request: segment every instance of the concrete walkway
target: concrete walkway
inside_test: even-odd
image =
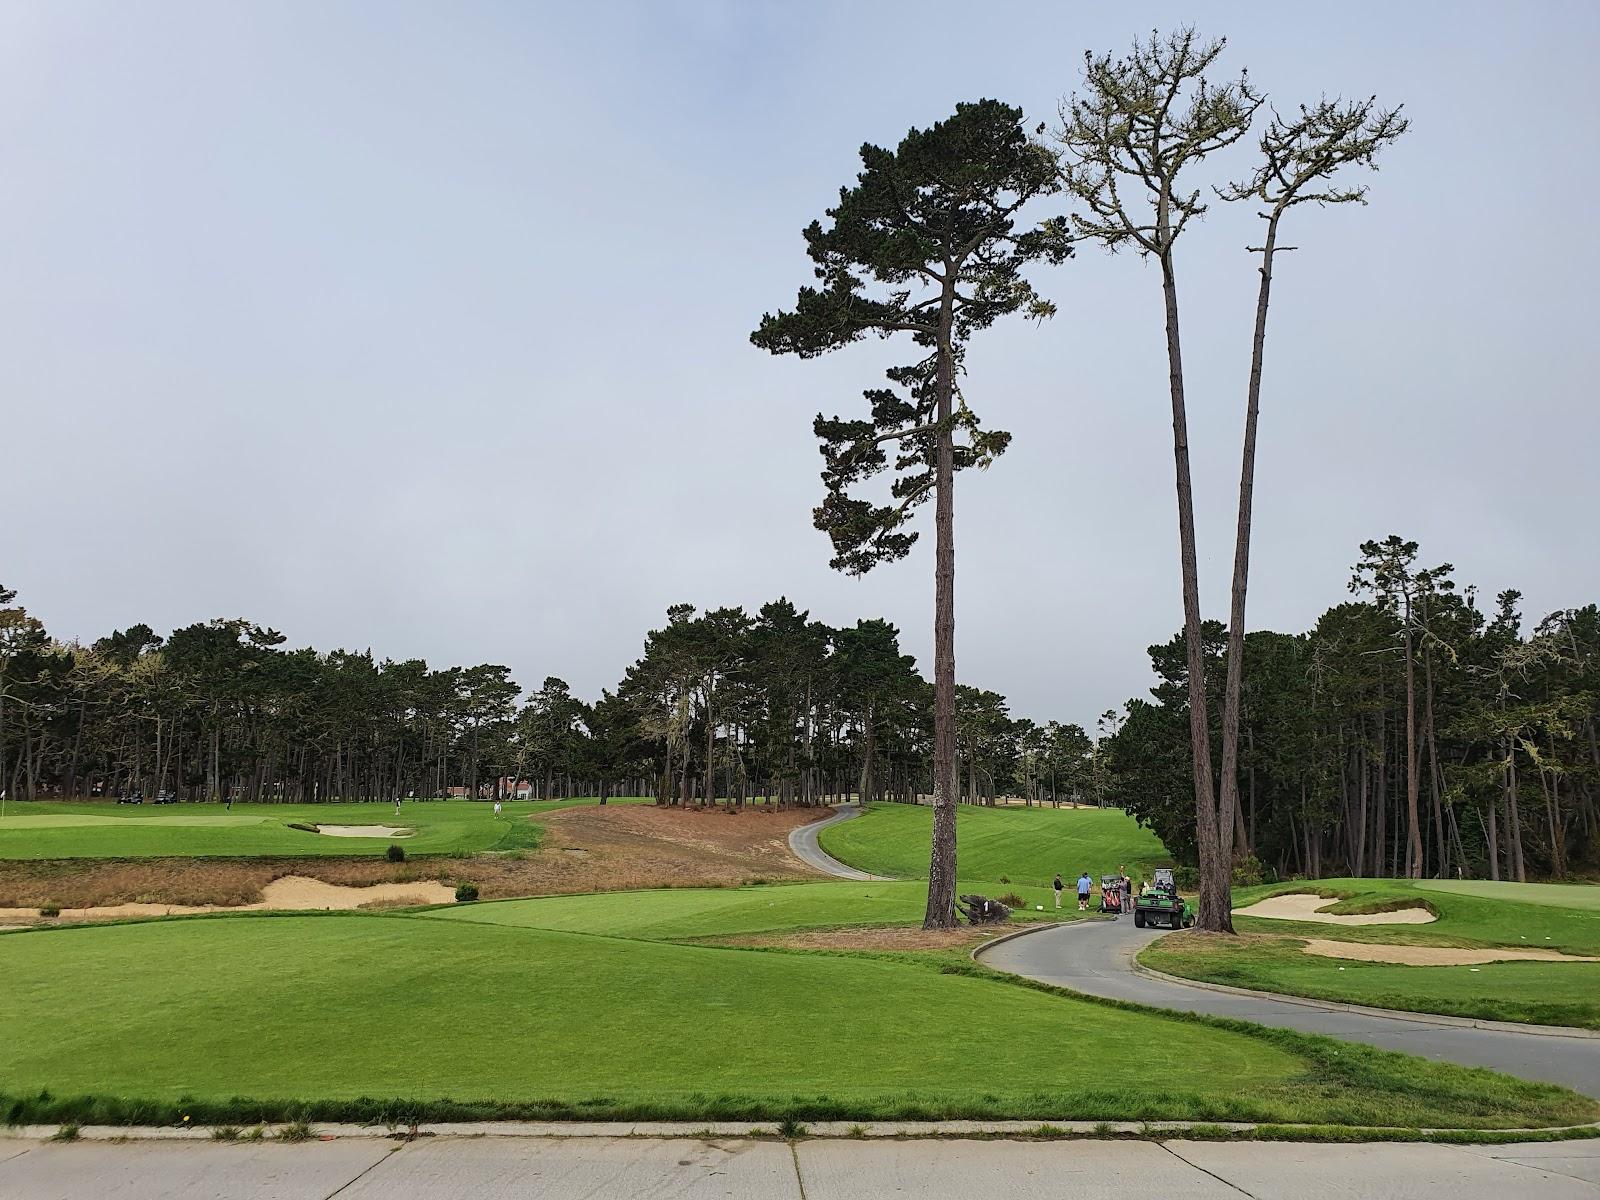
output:
[[[895,1194],[939,1200],[1056,1200],[1063,1196],[1108,1195],[1204,1200],[1376,1200],[1398,1196],[1493,1200],[1530,1196],[1545,1200],[1594,1200],[1600,1196],[1600,1141],[1488,1146],[1107,1141],[817,1140],[796,1142],[723,1139],[487,1138],[428,1138],[405,1144],[368,1138],[294,1144],[225,1144],[205,1142],[51,1143],[0,1141],[0,1194],[8,1200],[333,1200],[481,1200],[655,1197],[769,1200],[865,1200]]]
[[[823,828],[858,816],[862,810],[858,803],[841,804],[830,817],[795,828],[789,835],[790,850],[804,862],[815,869],[838,878],[860,881],[887,881],[890,877],[872,875],[849,866],[832,857],[821,849],[818,835]]]
[[[1489,1068],[1525,1078],[1564,1085],[1600,1098],[1600,1040],[1430,1022],[1424,1013],[1389,1018],[1373,1010],[1357,1011],[1308,1001],[1226,993],[1142,974],[1134,969],[1133,955],[1157,934],[1136,928],[1131,919],[1081,921],[1014,938],[980,953],[984,965],[1073,990],[1153,1006],[1241,1019],[1357,1041],[1430,1059]]]

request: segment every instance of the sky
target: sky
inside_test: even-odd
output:
[[[932,529],[907,559],[855,578],[834,573],[810,512],[821,496],[813,416],[857,411],[893,348],[862,344],[811,362],[763,355],[747,334],[811,279],[800,231],[853,180],[860,143],[890,144],[981,96],[1022,106],[1030,129],[1076,88],[1083,56],[1186,21],[1230,40],[1225,58],[1286,109],[1328,93],[1404,104],[1413,126],[1371,177],[1370,205],[1298,211],[1284,226],[1264,374],[1249,626],[1299,632],[1343,598],[1360,541],[1399,532],[1485,594],[1519,587],[1526,615],[1600,600],[1596,530],[1600,355],[1589,295],[1600,264],[1589,208],[1600,187],[1600,4],[1280,4],[874,2],[413,3],[5,0],[0,13],[0,578],[57,637],[89,640],[141,620],[161,631],[213,617],[247,616],[304,644],[447,664],[505,662],[528,688],[553,673],[590,699],[616,682],[671,603],[757,606],[782,594],[830,624],[886,616],[926,670],[931,666]],[[1151,686],[1146,648],[1181,627],[1171,434],[1157,270],[1135,257],[1090,250],[1033,278],[1059,314],[1042,326],[1014,318],[973,342],[964,389],[977,413],[1015,438],[994,468],[957,479],[957,676],[1010,697],[1015,715],[1083,722]],[[1225,617],[1254,292],[1255,210],[1220,203],[1182,238],[1178,257],[1204,607]],[[1198,187],[1249,172],[1247,144],[1193,176]]]

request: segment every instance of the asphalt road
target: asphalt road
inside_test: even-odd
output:
[[[1488,1200],[1535,1196],[1542,1200],[1593,1200],[1600,1195],[1600,1141],[1484,1147],[1392,1144],[1341,1145],[1123,1141],[811,1140],[790,1144],[778,1141],[616,1138],[440,1138],[400,1144],[373,1137],[293,1144],[228,1145],[198,1141],[58,1144],[0,1140],[0,1195],[9,1200],[199,1200],[470,1200],[638,1198],[786,1200],[867,1200],[895,1194],[938,1200],[1044,1200],[1093,1195],[1160,1197],[1164,1200],[1386,1200],[1396,1196]]]
[[[858,816],[861,810],[858,804],[851,803],[838,806],[833,816],[795,828],[789,835],[790,850],[808,865],[824,873],[843,879],[862,881],[882,880],[890,878],[870,874],[849,866],[833,858],[821,849],[818,838],[821,828]]]
[[[1524,1078],[1561,1084],[1592,1096],[1600,1096],[1600,1040],[1437,1024],[1317,1007],[1292,1001],[1228,994],[1152,978],[1133,971],[1132,956],[1158,933],[1136,928],[1129,917],[1110,921],[1084,921],[1034,932],[993,947],[980,955],[985,965],[1070,989],[1153,1006],[1230,1017],[1358,1041],[1435,1060],[1487,1067]]]

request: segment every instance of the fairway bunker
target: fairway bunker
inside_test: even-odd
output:
[[[1321,911],[1342,901],[1310,893],[1295,893],[1267,898],[1245,908],[1235,908],[1232,915],[1239,916],[1351,926],[1430,923],[1438,919],[1431,910],[1420,905],[1379,912],[1356,914],[1334,914]]]
[[[1466,966],[1508,961],[1525,961],[1587,963],[1600,962],[1600,958],[1567,955],[1553,950],[1508,948],[1467,948],[1377,944],[1310,939],[1302,946],[1305,953],[1327,958],[1411,966]]]
[[[363,907],[444,904],[454,902],[454,889],[434,880],[354,886],[334,884],[302,876],[286,876],[271,881],[261,889],[262,900],[238,906],[135,903],[62,909],[59,917],[47,919],[50,924],[215,913],[271,911],[351,910]],[[38,925],[38,911],[33,909],[0,909],[0,923],[25,922]]]
[[[316,829],[317,833],[327,836],[351,838],[404,838],[413,836],[414,830],[408,827],[393,827],[381,825],[335,825],[317,824]]]

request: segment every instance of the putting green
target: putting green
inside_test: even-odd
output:
[[[1580,884],[1556,884],[1474,880],[1417,880],[1414,885],[1424,890],[1521,903],[1600,911],[1600,886]]]
[[[157,815],[122,816],[106,813],[54,813],[38,815],[8,815],[0,820],[0,831],[92,827],[141,828],[150,827],[203,828],[260,825],[273,819],[264,815],[195,815],[176,813]]]
[[[384,836],[334,837],[288,827],[292,824],[343,826],[402,826],[414,832],[403,841],[408,855],[475,853],[495,849],[525,849],[537,844],[538,831],[528,817],[561,808],[596,803],[594,797],[574,800],[506,803],[498,819],[491,803],[467,801],[405,801],[397,818],[392,803],[236,804],[231,812],[222,804],[185,804],[155,809],[106,801],[64,803],[32,802],[12,803],[0,824],[0,859],[134,858],[164,856],[252,857],[381,856],[391,840]],[[610,804],[649,802],[614,798]]]

